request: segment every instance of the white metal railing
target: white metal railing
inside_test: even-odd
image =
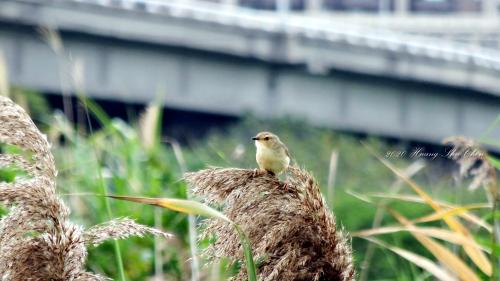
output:
[[[135,2],[142,5],[156,5],[155,2],[174,4],[197,5],[205,5],[216,4],[220,9],[220,6],[225,6],[229,8],[237,8],[241,7],[238,0],[157,0],[136,0]],[[423,11],[411,11],[410,6],[411,0],[394,0],[394,9],[391,9],[388,0],[378,0],[377,9],[370,12],[373,12],[386,15],[407,16],[416,13],[426,13]],[[462,13],[475,14],[479,16],[489,16],[493,15],[498,17],[500,15],[498,9],[500,4],[500,0],[478,0],[482,7],[477,11],[442,11],[445,13],[458,14]],[[320,11],[327,12],[336,12],[346,13],[355,12],[348,9],[346,10],[338,10],[324,7],[324,0],[304,0],[304,12],[316,12]],[[292,0],[274,0],[275,2],[276,11],[285,13],[291,11]],[[92,0],[91,2],[113,2],[117,3],[126,1],[118,0],[114,1],[98,0]]]
[[[61,3],[73,2],[126,10],[135,10],[139,9],[151,14],[166,15],[181,18],[189,18],[201,21],[214,22],[224,25],[237,26],[247,29],[261,30],[269,32],[282,32],[292,35],[301,35],[311,39],[317,39],[329,42],[346,42],[350,44],[404,53],[466,64],[470,64],[500,72],[500,52],[492,49],[431,37],[412,35],[406,33],[346,24],[338,22],[327,25],[322,22],[317,21],[312,17],[296,16],[279,12],[254,10],[234,7],[234,0],[224,0],[223,4],[196,0],[97,0],[60,0]],[[33,2],[37,0],[17,0]],[[53,3],[59,0],[52,0]]]

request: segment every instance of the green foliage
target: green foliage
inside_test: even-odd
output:
[[[245,260],[249,281],[257,281],[256,271],[251,244],[248,238],[239,225],[230,220],[227,216],[211,207],[197,201],[174,198],[151,198],[141,197],[121,196],[109,195],[105,197],[121,200],[156,206],[187,214],[196,215],[222,220],[229,223],[234,227],[238,234],[244,251]]]
[[[37,124],[42,129],[48,129],[50,125],[47,123],[51,121],[50,120],[50,115],[48,114],[50,107],[44,96],[40,95],[38,92],[24,89],[16,87],[11,87],[11,97],[14,101],[25,109],[30,116]]]
[[[12,182],[18,177],[22,177],[27,176],[26,172],[16,167],[10,166],[0,166],[0,182]],[[0,143],[0,153],[4,153],[9,154],[22,156],[26,159],[32,159],[32,153],[23,150],[16,146],[5,144]]]
[[[59,188],[61,193],[85,193],[102,194],[102,188],[99,179],[98,170],[102,172],[109,193],[118,194],[134,194],[139,196],[164,197],[172,197],[181,198],[185,196],[186,186],[179,180],[180,176],[171,165],[176,162],[168,161],[167,150],[163,148],[148,152],[144,150],[135,131],[119,120],[115,120],[110,124],[87,138],[73,135],[75,142],[67,142],[63,145],[57,146],[54,150],[60,171],[59,180]],[[152,239],[132,239],[120,243],[127,277],[131,280],[142,280],[151,275],[153,266],[152,250],[154,245]],[[177,244],[170,245],[177,251],[171,251],[163,266],[166,274],[170,276],[177,276],[181,281],[184,277],[184,270],[179,270],[179,263],[185,263],[186,256],[187,228],[185,217],[174,212],[164,211],[161,218],[163,228],[174,233],[179,240]],[[104,201],[91,196],[84,197],[76,196],[69,196],[68,200],[72,201],[72,206],[74,217],[85,225],[93,225],[106,220],[108,215]],[[130,217],[146,225],[155,225],[154,212],[152,208],[145,206],[123,202],[112,202],[111,207],[114,217]],[[118,276],[118,268],[112,258],[114,254],[109,247],[100,247],[90,251],[90,256],[106,258],[89,259],[89,267],[102,271],[109,276]],[[95,161],[94,154],[99,158],[99,162]]]
[[[492,156],[488,156],[488,159],[492,165],[493,165],[498,169],[500,169],[500,159],[497,158]]]
[[[0,168],[0,182],[4,181],[5,182],[13,182],[17,176],[26,176],[25,172],[15,167],[7,167],[3,168]]]

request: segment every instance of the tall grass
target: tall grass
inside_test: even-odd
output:
[[[265,126],[283,136],[297,161],[313,169],[321,184],[328,186],[330,155],[333,147],[339,152],[336,181],[336,195],[333,202],[329,202],[348,230],[353,231],[369,228],[372,223],[376,208],[371,209],[367,204],[351,199],[343,190],[352,189],[368,194],[368,200],[376,204],[380,195],[389,198],[387,206],[396,209],[417,226],[426,222],[434,227],[445,212],[432,212],[420,206],[424,200],[420,197],[413,197],[409,194],[380,194],[380,187],[392,185],[394,175],[369,153],[358,148],[354,139],[315,129],[307,129],[308,140],[302,139],[295,128],[305,128],[303,123],[278,122],[265,125],[257,125],[255,120],[250,119],[224,134],[213,133],[202,142],[195,142],[181,148],[185,163],[189,170],[195,170],[210,165],[227,165],[254,168],[252,144],[246,139],[254,132],[251,128]],[[101,119],[101,128],[88,135],[83,135],[63,116],[56,113],[47,131],[60,169],[59,184],[62,193],[76,193],[80,192],[103,193],[98,174],[99,169],[109,189],[113,194],[132,194],[140,196],[186,198],[186,185],[180,181],[182,173],[173,149],[169,146],[159,145],[147,150],[140,135],[140,126],[127,124],[120,120],[111,118],[94,104],[87,102],[92,118]],[[367,279],[383,278],[414,279],[425,275],[417,268],[408,265],[403,258],[392,258],[386,253],[397,251],[408,257],[417,254],[436,265],[432,253],[424,251],[425,247],[412,242],[406,234],[412,232],[405,229],[411,226],[402,225],[399,230],[393,229],[390,239],[378,239],[379,244],[390,245],[386,252],[379,249],[373,254],[377,263],[371,265],[367,273]],[[184,280],[191,274],[186,262],[190,256],[187,237],[188,230],[185,216],[172,212],[163,212],[162,217],[162,228],[177,234],[177,238],[161,251],[163,273],[178,280]],[[151,275],[154,260],[152,249],[155,241],[149,240],[139,241],[134,240],[121,242],[125,273],[130,280],[143,280]],[[489,231],[493,228],[493,214],[482,218],[477,216],[486,214],[483,209],[464,209],[454,203],[437,200],[438,193],[432,195],[434,201],[439,203],[443,210],[448,210],[466,222],[481,248],[489,251],[492,247]],[[105,203],[85,198],[68,197],[73,209],[73,219],[86,225],[96,224],[108,218]],[[113,245],[104,243],[103,247],[90,249],[89,267],[108,276],[119,276],[118,264],[108,259],[113,256]],[[111,202],[115,217],[129,215],[146,224],[154,225],[154,210],[117,202]],[[358,256],[355,261],[359,263],[368,244],[359,239],[355,239],[354,247]],[[467,257],[465,262],[479,278],[487,278]],[[381,143],[370,140],[370,146],[380,153],[388,149]],[[450,235],[457,245],[467,244],[468,238],[456,235]],[[471,194],[466,206],[475,198],[480,199],[477,192]],[[416,233],[427,235],[440,233],[426,230]],[[409,165],[408,161],[398,160],[394,165]],[[97,162],[92,159],[95,152],[102,161]],[[417,203],[398,204],[404,200],[417,201]],[[365,236],[373,240],[376,235],[382,237],[382,233]],[[211,269],[203,269],[200,276],[205,276]],[[423,180],[422,174],[417,174],[417,180]],[[350,215],[353,209],[357,210],[356,216]],[[448,189],[442,189],[442,193],[445,197]],[[383,216],[383,221],[387,223],[389,217]],[[463,254],[462,250],[457,252],[459,257]],[[420,172],[424,174],[428,171],[424,169]],[[310,147],[317,148],[311,152]],[[383,238],[391,233],[387,232]]]
[[[104,203],[106,210],[109,219],[113,218],[113,214],[110,203],[107,197],[108,193],[108,189],[106,183],[104,179],[102,170],[98,168],[96,172],[98,176],[98,181],[101,186],[101,190],[103,195],[105,195],[104,199]],[[115,252],[116,260],[118,267],[120,278],[122,281],[126,280],[125,272],[123,264],[123,260],[120,246],[118,241],[114,241],[114,248]],[[86,99],[82,99],[84,107],[88,126],[89,124],[90,133],[93,133],[88,107],[86,104]],[[99,157],[96,150],[94,150],[94,161],[99,164],[98,167],[101,166]],[[101,122],[105,122],[102,119]]]
[[[65,190],[69,193],[84,192],[103,194],[103,189],[107,186],[105,194],[110,192],[125,194],[132,192],[136,194],[151,196],[161,196],[165,194],[175,197],[185,198],[185,187],[172,172],[176,169],[167,159],[174,160],[168,156],[166,149],[159,147],[145,147],[139,135],[139,131],[118,120],[114,120],[108,117],[97,105],[87,101],[92,116],[98,119],[102,127],[86,138],[81,136],[67,124],[67,120],[60,118],[59,125],[52,127],[51,136],[56,142],[55,147],[64,168],[61,174],[65,182],[79,183],[78,190]],[[177,276],[176,278],[184,278],[188,275],[185,271],[184,263],[188,258],[184,245],[187,232],[186,225],[182,217],[171,213],[163,213],[160,220],[165,223],[158,227],[173,229],[181,243],[172,243],[172,249],[163,247],[163,251],[159,255],[159,260],[166,261],[159,265],[166,275]],[[104,199],[102,204],[98,204],[88,197],[72,198],[78,206],[88,206],[78,215],[80,220],[89,221],[99,220],[104,216],[109,216],[108,210],[112,208],[114,216],[131,216],[153,225],[155,224],[155,211],[119,204],[112,204]],[[123,243],[124,248],[121,254],[115,252],[117,257],[123,256],[123,277],[134,280],[145,278],[148,274],[149,263],[152,267],[153,259],[146,261],[139,256],[149,253],[153,245],[153,241],[138,244],[130,243]],[[121,276],[120,262],[113,264],[98,257],[106,256],[105,252],[90,253],[96,257],[93,261],[93,266],[99,268],[111,275]],[[99,161],[86,156],[95,154]],[[62,139],[64,143],[57,143]],[[91,212],[95,216],[88,216]],[[137,250],[130,251],[131,247]]]
[[[101,245],[104,241],[122,239],[131,236],[141,236],[147,233],[169,237],[166,233],[138,224],[129,219],[115,219],[86,229],[76,224],[69,219],[70,210],[58,195],[56,187],[57,170],[47,139],[37,128],[23,109],[4,96],[0,96],[0,143],[17,149],[0,152],[0,168],[15,167],[23,172],[9,181],[0,180],[0,202],[7,206],[8,213],[0,219],[0,274],[5,281],[30,279],[37,280],[106,280],[104,276],[84,270],[87,257],[87,247]]]
[[[381,195],[386,198],[380,206],[394,217],[401,226],[375,227],[369,230],[354,232],[355,236],[362,237],[395,253],[427,271],[440,280],[454,280],[455,276],[462,280],[482,280],[483,276],[491,280],[497,280],[496,267],[498,261],[495,248],[497,244],[494,228],[483,220],[471,213],[472,210],[490,208],[493,217],[496,213],[496,206],[500,193],[496,176],[495,159],[487,155],[486,151],[480,149],[473,141],[460,137],[446,139],[446,144],[451,144],[457,154],[452,158],[460,163],[460,173],[462,177],[472,174],[473,178],[470,188],[474,189],[481,185],[489,196],[494,198],[492,202],[467,205],[454,205],[437,201],[405,173],[397,168],[387,160],[379,156],[369,147],[371,151],[381,162],[385,166],[401,179],[418,195],[417,199],[431,208],[434,212],[422,218],[409,219],[387,205],[387,199],[408,200],[405,196]],[[435,262],[424,257],[397,247],[392,246],[372,237],[377,235],[401,232],[406,231],[412,234],[415,239],[435,257]],[[478,240],[484,235],[473,235],[472,228],[466,226],[460,222],[459,217],[466,218],[468,222],[487,229],[491,238],[491,244],[479,244]],[[434,240],[436,238],[461,247],[466,258],[459,255],[444,245]],[[433,221],[440,221],[448,227],[427,227],[417,226],[418,223],[432,222]],[[360,199],[369,203],[375,203],[371,198],[363,195],[355,194]],[[465,152],[475,150],[479,152],[478,156],[469,155]],[[448,270],[443,270],[443,266]]]
[[[224,214],[206,205],[195,201],[169,198],[147,198],[141,197],[119,196],[107,196],[116,199],[162,207],[191,215],[197,215],[219,219],[232,225],[238,234],[244,253],[246,266],[248,277],[248,281],[257,281],[256,269],[251,244],[247,236],[240,226],[231,220]]]

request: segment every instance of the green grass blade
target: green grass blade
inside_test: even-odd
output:
[[[256,269],[252,251],[251,244],[248,238],[242,230],[237,224],[233,224],[238,233],[243,247],[248,277],[248,281],[257,281],[256,273]]]
[[[96,116],[99,120],[103,126],[105,126],[111,123],[110,119],[102,109],[98,105],[94,103],[90,100],[82,96],[80,98],[84,104],[85,112],[89,128],[93,134],[92,127],[89,112],[89,108]],[[107,189],[106,185],[100,164],[99,156],[96,150],[93,150],[95,159],[98,164],[97,172],[100,185],[102,189],[102,194],[105,196],[104,201],[107,214],[110,220],[113,216],[109,199],[107,196]],[[125,268],[124,270],[123,260],[119,243],[117,240],[114,240],[114,249],[116,261],[117,263],[121,281],[126,281]]]
[[[496,167],[494,168],[500,169],[500,159],[494,157],[490,155],[488,155],[487,158],[490,163],[494,166]]]
[[[90,99],[82,95],[78,96],[78,97],[84,106],[86,111],[92,113],[92,114],[101,125],[101,126],[105,127],[112,123],[111,119],[110,118],[105,112],[97,103]],[[88,120],[89,124],[90,127],[90,120]]]
[[[244,250],[245,261],[248,275],[249,281],[257,281],[256,272],[256,268],[250,241],[239,225],[236,224],[232,221],[224,214],[208,206],[197,201],[173,198],[150,198],[142,197],[122,196],[108,195],[105,197],[133,202],[151,205],[169,209],[187,214],[196,215],[220,219],[229,223],[234,226],[238,234]]]

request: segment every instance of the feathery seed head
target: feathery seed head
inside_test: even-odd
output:
[[[494,198],[500,198],[500,188],[498,188],[497,183],[496,169],[486,158],[487,152],[480,148],[478,144],[471,139],[461,136],[453,136],[455,137],[450,137],[443,140],[443,144],[452,146],[452,150],[448,152],[449,157],[456,161],[460,167],[459,176],[460,178],[464,178],[470,176],[472,177],[472,181],[469,187],[470,190],[474,190],[481,186]]]
[[[46,138],[37,128],[25,111],[6,97],[0,96],[0,143],[13,145],[31,153],[33,159],[26,159],[19,155],[7,154],[0,154],[0,167],[14,166],[24,171],[28,176],[16,178],[14,182],[0,182],[0,200],[8,209],[8,213],[0,219],[0,279],[4,281],[31,280],[55,280],[59,281],[76,280],[107,280],[109,279],[85,271],[85,263],[87,256],[87,246],[97,245],[108,239],[121,239],[133,235],[141,236],[147,233],[169,236],[161,231],[137,224],[130,219],[117,219],[86,230],[68,220],[69,210],[63,201],[56,195],[56,169],[54,159],[50,151],[50,146]]]
[[[184,178],[193,187],[196,194],[203,196],[205,201],[210,204],[225,204],[223,212],[233,221],[240,225],[251,241],[255,258],[262,261],[257,268],[259,280],[278,280],[282,281],[303,280],[354,280],[355,276],[350,244],[344,231],[338,229],[333,215],[324,202],[317,184],[310,174],[293,166],[289,172],[287,189],[276,177],[266,174],[255,176],[253,170],[229,168],[211,168],[192,173],[187,173]],[[242,259],[242,249],[238,235],[228,223],[217,220],[208,220],[203,236],[209,237],[215,234],[217,241],[205,251],[205,255],[212,260],[222,257],[229,257],[233,259]],[[246,271],[242,268],[234,280],[246,280]]]

